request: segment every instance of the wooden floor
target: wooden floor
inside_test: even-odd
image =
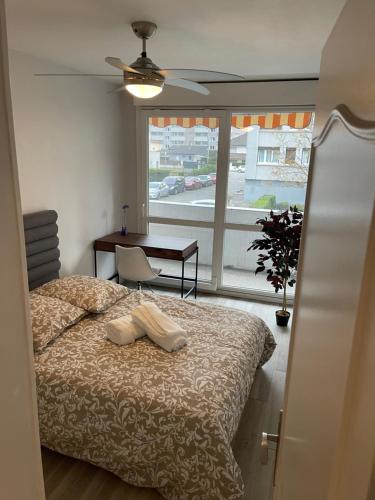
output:
[[[222,297],[211,295],[200,295],[198,300],[241,309],[254,313],[264,319],[274,333],[278,345],[271,360],[257,372],[250,396],[243,413],[239,428],[233,442],[234,455],[241,469],[245,485],[245,500],[271,500],[273,475],[274,451],[270,451],[270,460],[267,466],[261,465],[259,460],[260,436],[262,431],[277,433],[279,411],[282,406],[289,343],[290,329],[278,328],[275,324],[274,312],[277,306],[239,299]],[[136,487],[128,485],[112,474],[94,466],[59,454],[43,448],[42,452],[46,495],[47,500],[157,500],[162,498],[156,490]]]

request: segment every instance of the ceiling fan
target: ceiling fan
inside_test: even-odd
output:
[[[123,74],[109,75],[65,74],[38,74],[35,76],[122,76],[124,84],[115,91],[126,90],[138,98],[150,98],[154,97],[162,92],[164,85],[169,85],[184,88],[205,95],[209,95],[209,90],[199,82],[210,83],[208,82],[239,81],[244,80],[243,76],[221,72],[207,70],[193,69],[161,69],[147,56],[146,49],[146,41],[153,36],[157,29],[157,24],[147,21],[136,21],[131,24],[133,31],[137,37],[142,38],[142,51],[140,57],[134,62],[129,65],[124,64],[119,58],[111,57],[106,57],[105,61],[109,64],[121,70]]]

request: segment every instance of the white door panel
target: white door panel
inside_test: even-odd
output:
[[[0,295],[1,336],[0,347],[0,392],[1,396],[0,427],[0,499],[45,500],[39,435],[31,325],[29,310],[25,249],[16,158],[10,90],[4,2],[0,0],[0,194],[0,222],[1,232],[0,263],[1,286]]]
[[[321,138],[315,142],[301,257],[288,369],[284,419],[280,440],[279,459],[274,500],[371,500],[375,498],[374,472],[375,440],[375,402],[373,385],[375,360],[375,290],[374,286],[375,266],[374,204],[375,184],[375,67],[373,56],[375,9],[374,0],[348,0],[323,50],[316,116],[316,133]],[[332,112],[337,107],[341,113]]]
[[[340,427],[342,421],[354,338],[370,228],[372,223],[375,179],[375,127],[372,141],[368,129],[362,139],[354,135],[355,129],[349,130],[353,117],[336,114],[332,118],[324,139],[315,145],[308,214],[305,220],[305,232],[296,308],[293,327],[294,335],[290,356],[284,432],[280,457],[280,500],[297,500],[303,488],[305,499],[326,499],[340,442]]]

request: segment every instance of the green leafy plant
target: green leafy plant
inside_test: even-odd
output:
[[[206,175],[211,173],[216,172],[216,164],[209,164],[204,166],[203,166],[198,169],[189,170],[185,170],[185,175],[188,176],[190,175],[191,176]]]
[[[276,197],[275,195],[265,194],[252,203],[252,207],[254,208],[263,209],[272,209],[276,208]]]
[[[276,213],[271,210],[269,216],[257,220],[256,223],[262,226],[263,237],[255,240],[247,250],[260,250],[257,261],[257,267],[254,274],[266,271],[267,275],[267,280],[275,289],[275,293],[283,289],[283,297],[282,310],[285,314],[287,308],[286,291],[288,286],[293,287],[296,281],[294,276],[297,269],[303,218],[303,213],[295,206],[280,213]]]

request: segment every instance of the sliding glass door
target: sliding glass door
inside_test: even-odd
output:
[[[255,238],[259,238],[259,226],[255,224],[257,219],[262,218],[268,214],[270,210],[281,211],[295,205],[300,209],[304,209],[312,136],[313,114],[308,112],[292,113],[268,113],[262,114],[231,114],[230,149],[228,167],[228,177],[225,213],[225,226],[222,266],[222,276],[221,285],[226,288],[249,290],[255,290],[262,293],[274,293],[274,289],[266,280],[264,274],[255,275],[257,251],[246,251]]]
[[[139,114],[138,132],[140,133],[138,195],[141,201],[141,208],[139,212],[139,230],[162,236],[178,236],[197,239],[200,248],[199,261],[199,280],[201,288],[216,289],[220,288],[238,291],[254,291],[259,295],[271,294],[273,290],[262,275],[255,276],[256,252],[246,252],[252,241],[259,235],[256,220],[265,215],[270,209],[281,210],[295,204],[303,210],[307,180],[313,115],[310,111],[296,112],[232,113],[228,110],[223,111],[183,110],[164,111],[142,110]],[[178,263],[166,261],[153,262],[167,274],[177,274]],[[187,276],[194,274],[194,263],[186,265]]]
[[[213,270],[214,227],[216,203],[216,183],[222,114],[215,112],[208,113],[203,112],[193,113],[189,112],[157,113],[147,112],[142,114],[143,128],[146,132],[143,143],[145,174],[142,183],[145,189],[142,197],[144,205],[144,222],[149,233],[164,236],[179,236],[198,240],[199,250],[199,284],[211,288],[216,285]],[[154,259],[152,264],[161,268],[165,274],[178,274],[180,263],[171,261],[158,261]],[[186,277],[192,277],[195,271],[195,262],[187,262],[185,267]]]

